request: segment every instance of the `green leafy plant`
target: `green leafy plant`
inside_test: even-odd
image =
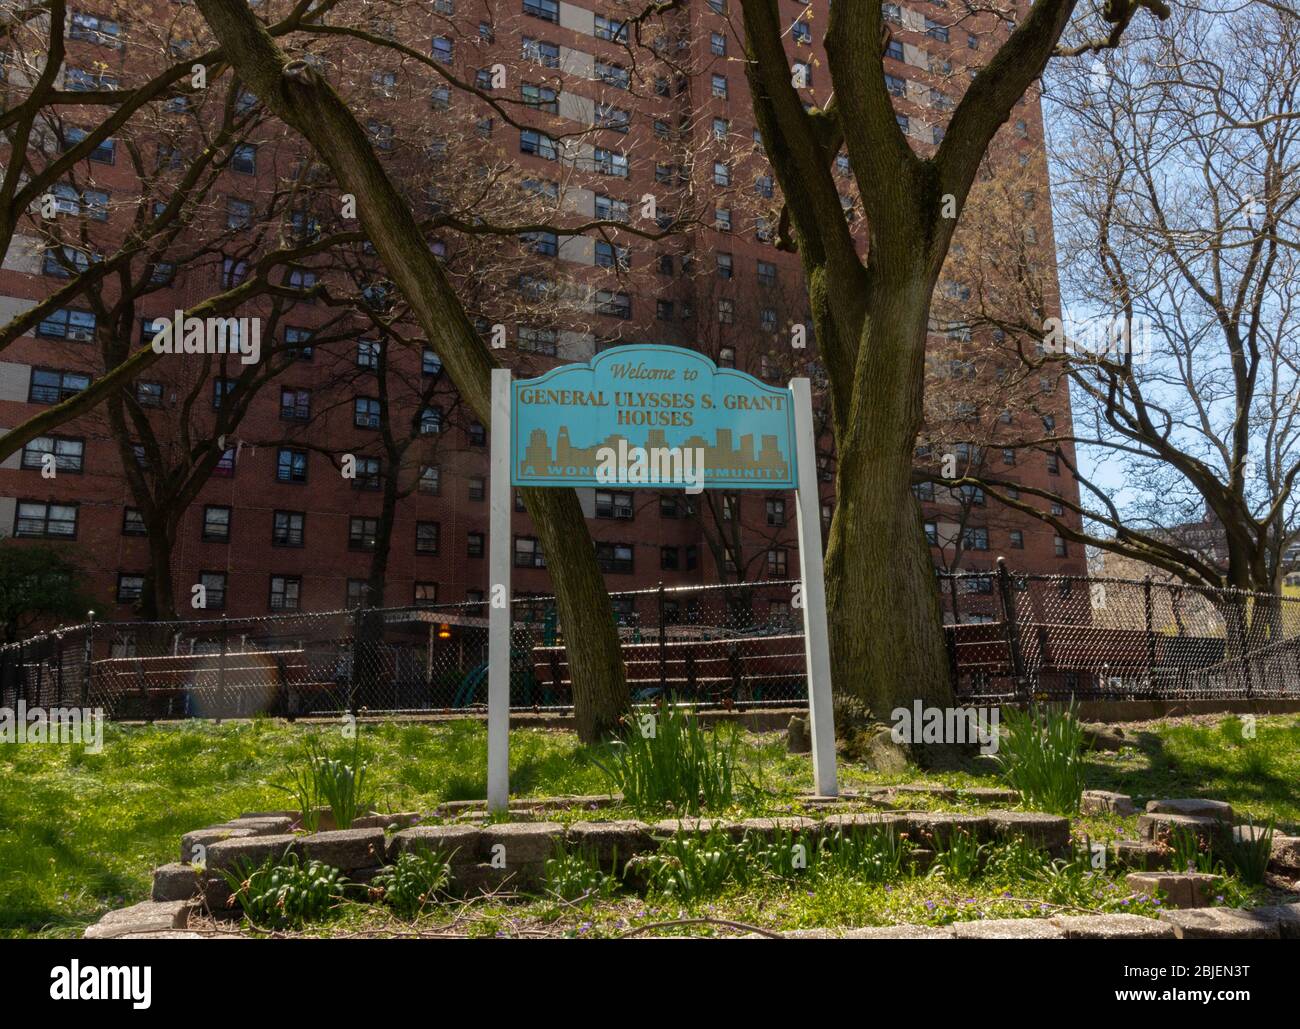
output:
[[[602,870],[594,855],[584,851],[567,849],[561,844],[557,844],[555,854],[544,863],[544,879],[547,890],[563,900],[574,901],[584,898],[594,899],[610,897],[619,885],[617,877]],[[613,865],[617,868],[617,854]]]
[[[821,877],[845,877],[868,883],[881,883],[896,879],[908,873],[907,856],[913,848],[912,844],[898,835],[891,826],[882,826],[865,832],[846,833],[839,831],[822,839],[817,852],[816,873]]]
[[[662,843],[659,851],[641,864],[649,892],[687,903],[718,893],[727,883],[744,875],[747,871],[743,852],[721,829],[715,828],[703,836],[680,832]]]
[[[424,847],[417,847],[402,852],[395,863],[376,876],[371,882],[370,895],[393,909],[395,913],[406,918],[413,918],[435,904],[446,891],[451,881],[450,858]]]
[[[709,733],[701,726],[695,713],[682,708],[670,700],[667,704],[625,717],[623,735],[611,744],[608,762],[591,759],[630,806],[641,812],[670,809],[687,814],[726,808],[732,803],[736,786],[738,735],[733,727],[719,727]]]
[[[989,844],[980,844],[971,833],[958,828],[953,833],[947,846],[938,850],[930,874],[942,877],[946,880],[967,882],[979,876],[983,860],[989,851]]]
[[[1196,872],[1211,873],[1215,871],[1216,865],[1207,840],[1189,829],[1181,826],[1176,828],[1161,840],[1173,853],[1173,867],[1176,872]]]
[[[280,788],[294,796],[299,806],[302,827],[312,833],[319,828],[319,809],[322,805],[330,807],[336,829],[349,829],[358,816],[369,810],[372,801],[364,793],[367,766],[360,749],[361,740],[359,731],[354,737],[350,753],[344,747],[337,757],[330,754],[317,736],[308,736],[304,743],[306,751],[305,761],[293,769],[293,785]]]
[[[281,856],[271,855],[259,866],[247,862],[238,866],[235,871],[220,870],[236,899],[252,924],[262,928],[301,928],[305,923],[323,920],[342,899],[344,879],[339,870],[315,860],[302,864],[297,853]]]
[[[1064,708],[1031,704],[1027,712],[1003,707],[1002,716],[1008,730],[1000,739],[998,752],[995,757],[1007,782],[1018,791],[1025,805],[1061,814],[1077,813],[1084,785],[1083,730],[1077,716],[1077,705],[1073,702]]]
[[[1227,865],[1244,882],[1252,886],[1263,885],[1271,856],[1274,833],[1274,823],[1271,818],[1260,831],[1256,832],[1253,820],[1248,820],[1248,826],[1245,832],[1233,833],[1227,854]]]
[[[992,845],[986,856],[985,865],[986,875],[1008,881],[1018,881],[1033,878],[1052,862],[1047,853],[1023,837],[1016,836]]]
[[[770,838],[764,834],[746,832],[740,844],[743,863],[747,875],[762,874],[781,879],[793,878],[807,873],[815,862],[816,852],[808,840],[782,827],[772,834]]]

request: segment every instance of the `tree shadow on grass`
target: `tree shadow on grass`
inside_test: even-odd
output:
[[[1280,806],[1295,810],[1300,790],[1293,777],[1277,772],[1278,760],[1270,755],[1264,767],[1256,767],[1247,774],[1233,758],[1233,750],[1191,748],[1191,753],[1174,753],[1164,736],[1151,732],[1142,732],[1137,735],[1135,746],[1146,762],[1145,768],[1115,767],[1099,762],[1090,762],[1087,776],[1089,788],[1109,789],[1130,794],[1137,800],[1176,797],[1203,797],[1230,802],[1240,818],[1247,809],[1277,813]],[[1275,825],[1279,832],[1294,833],[1300,830],[1300,821],[1278,814]]]

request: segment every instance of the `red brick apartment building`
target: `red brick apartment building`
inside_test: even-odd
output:
[[[372,55],[357,69],[355,45],[327,39],[312,51],[318,68],[369,97],[363,118],[380,148],[425,132],[421,153],[446,161],[439,124],[476,105],[474,155],[518,170],[532,190],[557,194],[570,218],[623,218],[651,193],[707,212],[690,230],[658,241],[628,233],[566,237],[539,231],[524,241],[523,271],[556,282],[603,283],[571,318],[529,324],[526,297],[507,320],[487,302],[476,311],[485,327],[505,321],[508,348],[497,353],[524,375],[628,341],[698,347],[716,360],[777,382],[815,368],[815,347],[792,353],[787,331],[807,318],[798,257],[772,246],[773,185],[756,142],[735,0],[692,0],[671,18],[672,61],[630,61],[618,19],[631,8],[598,0],[514,0],[504,3],[441,0],[404,8],[400,24],[378,27],[486,89],[495,64],[507,67],[506,96],[522,129],[499,120],[474,96],[457,96],[438,81]],[[297,350],[224,432],[215,417],[231,370],[164,359],[148,371],[118,428],[102,410],[62,426],[0,465],[0,532],[18,539],[52,541],[78,554],[108,618],[130,619],[151,568],[150,542],[122,462],[148,463],[131,427],[148,418],[163,458],[205,436],[225,436],[224,457],[187,507],[170,550],[177,610],[187,616],[192,585],[208,587],[207,615],[332,610],[366,600],[375,536],[384,511],[383,475],[401,475],[384,592],[368,603],[389,605],[481,599],[487,587],[487,449],[484,428],[462,414],[449,383],[427,388],[440,366],[414,333],[392,362],[404,389],[390,392],[394,417],[413,428],[399,469],[388,468],[374,430],[376,338],[372,328],[326,345],[311,335],[336,314],[328,304],[290,303],[264,331],[263,349]],[[792,495],[745,490],[733,495],[579,490],[610,590],[795,577],[799,572]],[[105,328],[88,302],[73,301],[0,354],[0,426],[13,427],[105,372],[100,336],[107,330],[133,349],[151,337],[152,321],[218,292],[241,258],[211,253],[189,260],[180,246],[121,324]],[[885,64],[901,124],[920,152],[935,145],[966,75],[1004,39],[1006,27],[991,13],[959,20],[943,1],[883,5],[890,34]],[[1015,569],[1083,575],[1086,560],[1038,520],[1000,512],[976,493],[958,499],[918,486],[938,566],[983,570],[1001,553]],[[70,84],[89,73],[131,80],[136,39],[164,55],[183,53],[203,31],[194,8],[173,2],[110,6],[71,4],[65,73]],[[228,253],[237,253],[242,205],[296,179],[303,148],[270,121],[256,144],[231,156],[208,200]],[[109,142],[78,167],[70,212],[93,232],[121,237],[141,202],[139,179],[127,147]],[[35,231],[21,226],[0,272],[0,319],[7,319],[68,281]],[[791,60],[805,65],[810,103],[825,101],[829,78],[819,41],[830,3],[783,1]],[[1000,477],[1078,496],[1068,471],[1043,451],[1025,449],[1000,464],[982,450]],[[1025,98],[994,148],[1038,162],[1040,193],[1047,191],[1039,100]],[[516,505],[513,540],[517,593],[548,593],[549,581],[526,514]],[[1053,264],[1049,203],[1036,206],[1045,261]],[[1063,386],[1049,400],[1060,429],[1069,425],[1068,394]],[[822,477],[825,520],[833,507],[833,461],[828,455]],[[961,612],[976,620],[992,598],[975,595]],[[338,473],[344,453],[362,462],[355,480]],[[854,188],[844,164],[845,210],[852,216]],[[455,261],[456,236],[431,241]],[[39,470],[52,450],[59,470],[52,480]],[[63,122],[75,128],[80,111],[68,108]],[[309,260],[296,283],[315,281]],[[576,149],[555,142],[575,132]]]

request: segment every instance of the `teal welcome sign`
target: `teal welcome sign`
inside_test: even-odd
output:
[[[588,363],[559,366],[539,377],[512,383],[510,452],[511,484],[527,486],[595,486],[615,483],[624,486],[746,489],[796,489],[797,481],[792,393],[734,369],[720,369],[703,354],[677,347],[641,344],[607,349]]]

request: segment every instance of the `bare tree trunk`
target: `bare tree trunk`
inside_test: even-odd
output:
[[[614,732],[629,700],[620,646],[612,610],[577,496],[572,490],[524,489],[521,494],[538,531],[553,583],[574,692],[575,716],[579,738],[591,742]],[[603,646],[603,638],[612,638],[614,646]],[[593,640],[583,638],[588,634],[603,637]]]

